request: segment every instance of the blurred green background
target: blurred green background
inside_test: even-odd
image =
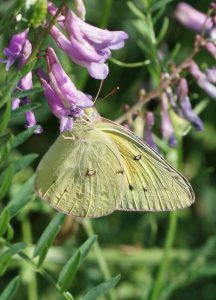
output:
[[[216,158],[215,118],[216,106],[215,101],[207,97],[190,77],[190,93],[194,106],[204,99],[208,99],[208,104],[201,114],[205,127],[205,131],[197,133],[193,128],[183,140],[183,171],[190,181],[196,194],[196,202],[191,208],[178,212],[178,222],[173,249],[170,254],[170,260],[164,275],[164,285],[159,299],[216,300],[216,172],[215,174]],[[150,213],[114,212],[113,214],[92,221],[95,232],[112,275],[121,274],[121,280],[115,289],[117,298],[121,300],[141,300],[148,299],[155,282],[157,271],[163,257],[164,244],[169,222],[169,213]],[[85,0],[87,13],[87,21],[92,24],[105,27],[112,30],[125,30],[130,36],[123,49],[113,52],[113,57],[120,61],[128,63],[143,61],[149,59],[140,46],[140,42],[145,43],[143,36],[133,24],[137,18],[129,8],[125,0],[105,1],[98,1]],[[138,100],[140,89],[144,88],[148,91],[154,86],[147,66],[136,68],[124,68],[109,61],[110,72],[108,78],[104,81],[100,98],[104,97],[113,89],[119,85],[120,90],[107,99],[97,103],[97,107],[102,116],[114,120],[123,113],[124,104],[134,105]],[[39,154],[39,158],[33,165],[18,173],[13,179],[13,183],[10,190],[10,195],[15,195],[19,188],[33,173],[40,159],[59,134],[57,119],[50,112],[43,94],[39,93],[32,97],[32,101],[41,102],[41,107],[35,111],[38,122],[44,129],[43,135],[34,135],[15,151],[12,155],[16,157],[34,152]],[[83,226],[83,220],[67,217],[63,226],[48,254],[44,267],[56,277],[66,261],[80,244],[87,240],[86,232]],[[39,199],[34,199],[12,223],[15,230],[14,243],[27,239],[31,236],[32,244],[36,243],[44,229],[56,213]],[[179,1],[173,1],[168,4],[155,26],[155,32],[158,33],[165,17],[169,18],[169,25],[165,36],[157,50],[168,57],[178,42],[181,46],[174,62],[178,64],[189,54],[193,47],[194,33],[182,27],[174,18],[174,9]],[[92,250],[87,257],[84,265],[80,268],[70,289],[71,292],[78,300],[81,294],[104,280],[95,254]],[[50,44],[56,49],[60,60],[68,74],[80,89],[94,96],[97,94],[100,82],[89,77],[85,70],[71,62],[63,52],[57,48],[49,37],[43,45]],[[29,299],[32,277],[32,271],[28,265],[20,262],[19,258],[14,258],[7,272],[0,279],[0,292],[12,278],[19,272],[22,279],[22,285],[18,290],[14,299],[19,300]],[[43,278],[36,274],[38,299],[49,299],[56,300],[61,298],[56,292]],[[0,51],[7,45],[15,26],[14,19],[11,24],[0,36]],[[204,50],[198,55],[196,60],[201,67],[212,66],[216,63]],[[24,117],[17,117],[10,122],[10,127],[13,133],[17,134],[23,130],[25,122]],[[210,1],[187,1],[203,12],[208,10]],[[6,12],[8,8],[14,1],[0,1],[0,20]],[[0,64],[0,82],[4,82],[5,78],[4,65]],[[155,133],[160,136],[160,122],[156,120]],[[136,7],[142,9],[142,0],[132,1]],[[148,106],[154,109],[159,119],[159,112],[156,104],[152,103]],[[44,59],[40,59],[37,64],[45,68]],[[162,62],[162,70],[166,72],[166,61]],[[39,86],[38,79],[34,76],[35,86]],[[36,33],[32,31],[30,35],[33,40]],[[68,5],[73,1],[67,1]]]

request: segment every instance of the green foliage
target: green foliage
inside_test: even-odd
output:
[[[37,243],[35,249],[34,253],[34,257],[37,256],[39,256],[38,266],[40,266],[45,258],[47,252],[53,241],[56,236],[61,228],[62,223],[64,222],[65,216],[65,215],[59,213],[54,217],[44,231]]]
[[[17,275],[15,278],[11,280],[9,284],[8,284],[4,290],[0,295],[0,300],[9,300],[13,299],[20,284],[20,279]]]
[[[105,294],[111,289],[116,286],[116,285],[119,281],[121,277],[120,275],[115,276],[117,277],[112,278],[109,280],[105,282],[100,284],[96,287],[87,293],[82,299],[83,300],[91,300],[100,299],[99,297]]]

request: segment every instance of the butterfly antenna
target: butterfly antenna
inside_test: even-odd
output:
[[[103,82],[105,80],[102,80],[100,84],[99,89],[95,98],[94,103],[93,101],[94,105],[97,100],[102,88]]]
[[[101,101],[104,100],[116,92],[120,90],[120,87],[117,87],[115,88],[109,93],[104,97],[101,99]]]

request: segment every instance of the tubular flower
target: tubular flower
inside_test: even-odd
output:
[[[25,45],[26,39],[28,33],[28,29],[26,29],[26,30],[22,32],[12,36],[8,47],[4,49],[3,53],[6,57],[7,55],[7,59],[1,59],[0,62],[6,63],[6,71],[8,71],[15,61],[21,57],[24,45]]]
[[[75,0],[75,4],[78,15],[82,20],[85,20],[86,10],[84,5],[83,0]]]
[[[197,131],[201,131],[204,129],[202,121],[196,114],[192,109],[189,97],[188,96],[188,87],[187,82],[185,78],[181,78],[179,83],[178,90],[178,95],[182,112],[182,116],[187,120],[193,124]]]
[[[73,126],[73,120],[83,115],[83,109],[88,108],[94,106],[90,96],[83,93],[77,89],[63,69],[53,49],[51,48],[47,48],[46,53],[46,60],[48,71],[48,76],[45,75],[42,70],[38,70],[38,75],[46,97],[51,110],[56,117],[60,119],[60,132],[68,131],[72,130]]]
[[[190,5],[184,2],[180,2],[177,6],[175,12],[175,16],[178,21],[184,26],[200,34],[205,23],[205,27],[206,33],[210,35],[211,31],[213,27],[213,22],[211,18],[209,17],[206,21],[206,15],[190,6]]]
[[[32,46],[29,40],[26,38],[23,45],[22,50],[19,55],[18,68],[18,69],[22,68],[22,67],[30,55],[32,51]],[[22,91],[31,89],[33,87],[32,78],[32,73],[31,71],[28,73],[20,80],[16,89]],[[36,125],[37,124],[35,116],[33,111],[28,111],[25,113],[26,119],[26,128],[30,128]],[[20,105],[23,105],[31,103],[30,99],[26,96],[21,99],[18,98],[12,99],[12,110],[18,109]],[[34,131],[37,135],[38,134],[42,132],[42,127],[38,126]]]
[[[152,130],[153,124],[154,126],[154,116],[152,112],[150,111],[148,111],[147,113],[146,111],[145,120],[144,135],[144,139],[150,147],[156,151],[158,151],[158,149],[153,139]]]
[[[169,110],[168,100],[167,96],[165,92],[164,91],[161,95],[161,125],[162,135],[168,142],[171,147],[175,147],[177,144],[177,140],[174,134],[174,130],[172,122],[169,115],[168,108]]]
[[[58,19],[58,24],[66,31],[67,37],[60,31],[57,26],[52,26],[50,33],[53,38],[61,49],[65,51],[74,62],[86,68],[91,76],[96,79],[104,79],[108,76],[109,69],[106,63],[107,59],[111,57],[111,50],[116,50],[122,48],[124,45],[124,40],[128,38],[128,34],[123,31],[110,31],[98,28],[88,24],[85,22],[69,9],[65,6],[63,13],[64,18]],[[56,9],[52,3],[49,3],[48,10],[51,15],[55,14]]]
[[[198,65],[193,61],[190,66],[189,71],[194,78],[195,78],[197,83],[209,96],[215,100],[216,100],[216,86],[212,84],[209,80],[209,77],[199,69]]]

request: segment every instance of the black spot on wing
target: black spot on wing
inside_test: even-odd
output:
[[[130,183],[129,186],[130,191],[133,191],[134,189],[134,188]]]
[[[134,160],[140,160],[142,156],[139,154],[135,156],[134,155]]]

